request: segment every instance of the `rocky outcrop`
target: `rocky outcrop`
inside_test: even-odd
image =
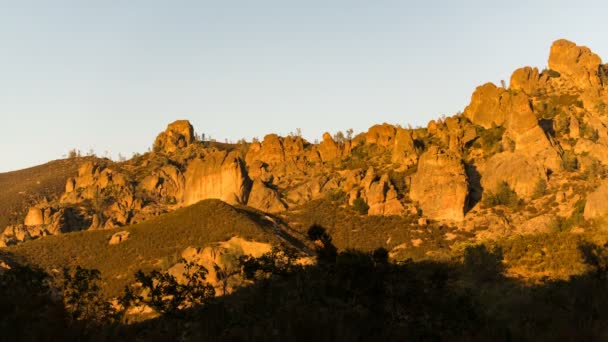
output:
[[[407,130],[402,128],[397,128],[395,135],[391,159],[393,163],[399,163],[403,165],[407,168],[415,164],[417,161],[418,156],[417,155],[411,130]]]
[[[478,170],[481,175],[481,184],[484,191],[495,192],[499,183],[506,182],[509,187],[517,193],[519,197],[528,198],[532,196],[539,181],[547,179],[545,170],[533,159],[519,152],[507,152],[509,151],[493,155],[488,161],[478,163]]]
[[[318,145],[318,151],[322,161],[327,162],[335,159],[340,156],[340,150],[337,143],[334,140],[330,134],[326,132],[323,134],[323,138],[322,142]]]
[[[368,215],[401,215],[404,211],[404,206],[398,199],[398,193],[390,181],[388,175],[384,174],[379,180],[370,182],[367,187],[363,189],[366,199],[366,201],[369,206]]]
[[[511,111],[512,103],[510,95],[504,88],[499,88],[491,83],[487,83],[476,88],[471,97],[470,104],[465,108],[464,115],[473,123],[481,126],[485,128],[491,128],[495,126],[503,126],[507,114]]]
[[[524,93],[529,95],[533,95],[537,93],[539,89],[546,87],[548,76],[539,74],[538,68],[527,67],[523,67],[518,69],[513,72],[510,81],[509,87],[511,90],[520,91]]]
[[[177,203],[178,199],[182,198],[185,188],[185,177],[177,167],[171,164],[160,167],[162,168],[156,170],[151,174],[145,177],[140,183],[141,188],[155,194],[161,198],[165,199],[165,203]]]
[[[251,190],[248,197],[247,205],[254,208],[259,209],[266,212],[273,213],[284,211],[287,207],[281,200],[279,195],[276,190],[267,187],[261,180],[257,179],[253,181],[253,184]]]
[[[412,176],[410,192],[410,197],[413,201],[417,201],[419,204],[424,216],[437,220],[446,220],[459,221],[463,220],[464,216],[465,203],[468,192],[467,180],[464,167],[461,158],[457,155],[440,150],[433,145],[420,158],[416,174]]]
[[[108,243],[110,245],[116,245],[121,243],[124,242],[129,239],[130,235],[131,234],[127,231],[121,231],[114,234],[113,234]]]
[[[584,211],[584,218],[588,220],[606,217],[608,214],[608,181],[604,180],[596,190],[591,193],[587,196]]]
[[[194,142],[194,131],[192,126],[188,120],[178,120],[168,125],[166,130],[158,135],[153,146],[154,151],[160,152],[171,153],[179,149],[186,147]]]
[[[187,262],[196,264],[204,267],[208,272],[205,281],[214,286],[216,295],[223,295],[231,293],[235,284],[239,284],[242,280],[234,278],[230,279],[229,275],[240,274],[240,268],[239,259],[244,256],[251,256],[257,258],[271,251],[271,244],[245,240],[239,237],[234,237],[229,240],[222,242],[203,248],[188,247],[181,254],[182,258]],[[174,276],[180,282],[185,281],[184,277],[185,267],[185,263],[179,263],[169,268],[168,273]]]
[[[564,39],[554,41],[551,47],[548,63],[550,69],[559,72],[561,78],[565,78],[577,88],[582,89],[593,87],[597,87],[601,85],[598,73],[601,63],[600,57],[594,53],[589,48],[582,46],[578,46],[574,43]]]
[[[368,144],[376,144],[380,146],[387,147],[391,147],[394,145],[394,141],[396,133],[396,127],[390,124],[384,123],[385,124],[371,126],[365,136],[366,142]]]
[[[28,213],[25,218],[24,223],[24,225],[29,226],[34,226],[41,225],[45,223],[44,218],[44,214],[42,209],[38,207],[33,207],[29,209]]]
[[[185,185],[182,202],[185,205],[190,205],[204,199],[208,199],[212,198],[219,199],[232,204],[246,204],[248,195],[251,187],[251,181],[248,176],[244,163],[236,152],[216,151],[207,155],[202,158],[198,158],[190,162],[185,173]]]
[[[246,158],[247,165],[256,161],[262,161],[268,164],[279,164],[285,162],[285,152],[283,146],[282,140],[277,134],[269,134],[264,137],[263,142],[253,142],[249,148]]]
[[[544,130],[539,126],[537,117],[532,110],[528,97],[522,93],[517,93],[511,97],[512,99],[512,106],[506,118],[506,136],[516,144],[514,150],[522,155],[533,159],[544,168],[549,170],[556,171],[561,168],[561,159],[558,153],[549,140]]]

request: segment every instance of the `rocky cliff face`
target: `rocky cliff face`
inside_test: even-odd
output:
[[[283,137],[270,133],[260,142],[229,144],[196,141],[190,123],[183,120],[171,123],[155,140],[153,152],[123,163],[104,161],[87,163],[66,183],[65,192],[60,198],[38,203],[30,209],[22,224],[9,227],[4,232],[3,241],[8,244],[47,235],[85,229],[100,229],[130,224],[209,198],[216,198],[234,204],[250,206],[268,213],[279,213],[292,210],[317,199],[330,198],[347,208],[362,200],[370,207],[366,215],[420,215],[421,222],[437,220],[467,230],[486,230],[484,237],[497,230],[525,232],[537,222],[546,222],[549,213],[543,212],[542,202],[553,198],[560,209],[553,214],[565,217],[571,213],[567,209],[573,200],[586,200],[585,218],[590,220],[605,216],[604,185],[600,184],[608,164],[608,92],[605,88],[607,72],[599,57],[588,49],[560,39],[551,46],[547,71],[525,66],[512,72],[509,89],[489,83],[479,86],[472,94],[470,103],[461,114],[432,121],[424,128],[409,129],[389,124],[377,125],[356,136],[324,133],[321,143],[313,144],[298,136]],[[487,201],[506,185],[531,212],[517,212],[500,198]]]

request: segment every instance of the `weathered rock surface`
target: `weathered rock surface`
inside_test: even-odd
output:
[[[519,152],[507,152],[509,151],[493,155],[489,160],[478,164],[478,170],[481,175],[481,182],[484,192],[487,191],[495,192],[498,185],[502,182],[506,182],[512,190],[516,192],[520,198],[531,198],[539,181],[547,179],[545,170],[533,159]]]
[[[110,245],[116,245],[121,243],[124,242],[129,239],[130,235],[131,234],[127,231],[121,231],[114,234],[113,234],[108,243]]]
[[[587,196],[584,211],[584,219],[595,219],[605,217],[608,213],[608,181],[604,180],[598,188]]]
[[[279,195],[275,190],[268,187],[260,180],[255,179],[253,183],[251,190],[248,197],[247,205],[261,210],[266,212],[273,213],[284,211],[287,207],[280,199]]]
[[[194,142],[194,131],[192,126],[188,120],[178,120],[168,125],[167,129],[163,132],[159,134],[154,143],[153,147],[155,151],[170,153],[175,151],[178,149],[186,147]]]
[[[464,115],[475,124],[487,128],[491,128],[495,126],[502,126],[505,122],[507,113],[511,111],[512,104],[510,94],[503,88],[499,88],[490,82],[478,87],[472,95],[470,104],[465,108]]]
[[[521,91],[529,95],[534,95],[541,88],[545,87],[547,82],[547,77],[543,76],[539,73],[538,68],[527,67],[523,67],[518,69],[513,72],[510,81],[509,88],[517,91]]]
[[[574,43],[564,39],[561,39],[554,42],[551,47],[548,63],[550,69],[554,70],[560,73],[560,77],[566,78],[576,87],[582,89],[593,87],[598,87],[601,83],[598,74],[599,68],[601,64],[601,60],[599,56],[592,52],[589,48],[582,46],[578,46]]]
[[[423,215],[436,220],[446,220],[461,221],[464,217],[465,202],[468,192],[467,179],[462,161],[459,156],[442,151],[433,146],[420,157],[417,173],[412,176],[410,194],[412,200],[419,202]]]
[[[183,195],[183,205],[189,205],[204,199],[214,198],[219,199],[232,204],[246,204],[249,191],[251,187],[251,181],[248,176],[244,163],[236,152],[217,151],[206,155],[203,159],[199,158],[191,161],[185,173],[185,189]]]
[[[411,131],[401,128],[397,128],[395,135],[392,155],[391,159],[393,163],[399,163],[407,167],[414,165],[417,161],[418,156],[417,155],[414,142]]]

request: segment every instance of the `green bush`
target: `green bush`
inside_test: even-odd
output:
[[[574,152],[570,151],[565,151],[562,156],[562,167],[567,171],[571,172],[575,171],[579,169],[579,165],[578,160]]]
[[[509,187],[508,183],[504,182],[500,182],[497,187],[496,192],[489,192],[483,196],[483,203],[486,208],[493,207],[500,205],[503,205],[514,209],[521,203],[516,193]]]
[[[358,213],[361,215],[365,215],[367,214],[369,209],[369,205],[361,198],[358,198],[353,201],[353,209]]]
[[[543,196],[547,193],[547,183],[543,178],[539,179],[535,186],[535,188],[533,194],[533,198],[539,198]]]

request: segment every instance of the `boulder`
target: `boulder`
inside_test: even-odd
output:
[[[24,225],[29,226],[35,226],[44,224],[44,216],[43,211],[41,208],[37,207],[31,207],[28,211],[28,213],[25,218],[24,223]]]
[[[396,127],[386,123],[379,125],[375,125],[371,127],[366,134],[365,138],[367,144],[376,144],[385,147],[391,147],[394,145],[394,141],[396,132]]]
[[[153,146],[154,151],[161,152],[170,153],[182,148],[186,147],[194,142],[194,131],[192,126],[188,120],[177,120],[167,126],[167,129],[159,134],[156,139]]]
[[[460,221],[464,219],[464,215],[465,203],[468,192],[468,186],[464,166],[460,157],[454,153],[443,151],[432,145],[427,152],[421,155],[418,166],[417,172],[412,176],[410,190],[410,197],[413,201],[417,201],[419,204],[424,216],[437,220],[441,220]]]
[[[604,218],[608,213],[608,180],[605,180],[598,186],[599,187],[587,196],[583,215],[585,219],[590,220],[588,219]]]
[[[267,134],[264,138],[262,143],[254,142],[250,147],[245,158],[247,165],[251,164],[255,161],[262,161],[270,165],[279,164],[285,162],[285,155],[282,140],[277,134]]]
[[[473,123],[481,126],[485,128],[491,128],[495,126],[502,126],[511,107],[510,94],[503,88],[499,88],[490,82],[478,87],[471,96],[470,104],[465,108],[464,115]]]
[[[247,205],[251,207],[259,209],[266,212],[273,213],[284,211],[287,207],[280,199],[279,194],[275,190],[268,187],[260,180],[256,178],[253,182],[251,190],[248,197]]]
[[[399,163],[407,167],[416,163],[417,159],[417,155],[411,130],[407,130],[402,128],[397,128],[395,135],[391,159],[393,163]]]
[[[532,68],[528,66],[515,70],[512,74],[510,80],[509,88],[517,91],[521,91],[529,95],[534,95],[538,89],[544,87],[547,79],[546,77],[542,77],[537,68]]]
[[[318,147],[318,151],[323,162],[327,162],[335,159],[340,156],[340,150],[337,144],[329,133],[326,131],[323,135],[323,139],[321,143],[320,143]]]
[[[560,73],[560,78],[565,78],[577,88],[582,89],[593,87],[597,87],[601,85],[598,73],[601,63],[600,57],[588,48],[583,46],[578,46],[574,43],[564,39],[561,39],[554,42],[551,47],[548,63],[549,68]]]
[[[108,243],[110,245],[116,245],[121,243],[124,242],[129,239],[130,235],[131,234],[127,231],[121,231],[114,234],[113,234]]]

